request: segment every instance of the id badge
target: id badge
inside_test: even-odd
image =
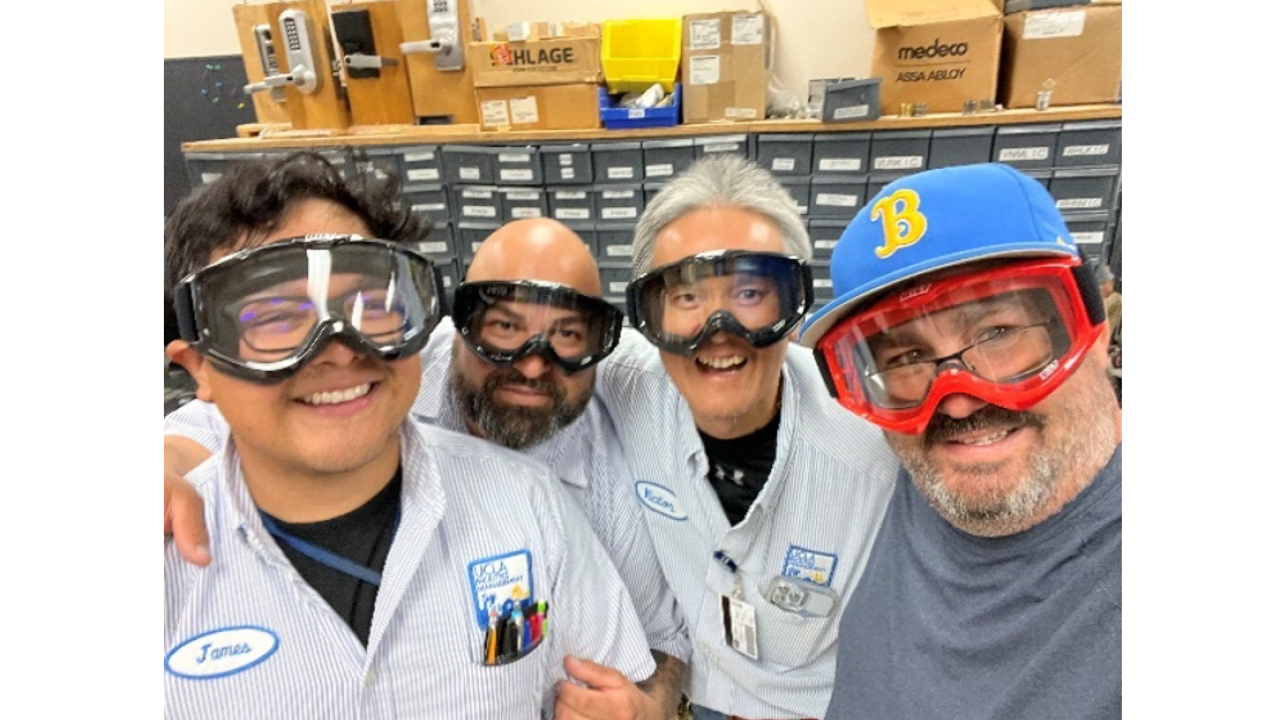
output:
[[[774,578],[770,584],[766,596],[772,604],[786,611],[810,618],[830,617],[839,603],[839,596],[834,590],[799,578],[779,575]]]
[[[756,630],[755,610],[753,606],[741,599],[722,596],[721,603],[722,616],[724,627],[726,643],[737,651],[754,660],[758,660],[758,652]]]

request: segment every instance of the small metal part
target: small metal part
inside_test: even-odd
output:
[[[766,595],[770,603],[787,612],[810,618],[830,617],[839,603],[839,596],[831,589],[808,581],[802,578],[777,576],[771,582]]]
[[[976,113],[978,104],[976,100],[971,99],[965,101],[963,107],[963,115],[972,115]]]
[[[1043,111],[1049,108],[1051,101],[1051,96],[1056,84],[1053,79],[1047,79],[1042,85],[1041,89],[1037,94],[1034,108],[1038,111]]]
[[[908,118],[913,116],[913,108],[911,103],[907,103],[900,103],[899,110],[899,117]]]
[[[979,104],[979,111],[985,113],[994,112],[995,108],[993,100],[987,98],[981,100]]]
[[[917,102],[912,109],[912,117],[922,117],[926,115],[928,111],[926,102]]]

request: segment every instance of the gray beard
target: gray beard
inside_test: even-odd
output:
[[[1060,417],[1072,425],[1057,446],[1040,447],[1030,456],[1028,473],[1014,490],[1001,496],[974,501],[952,490],[944,483],[941,471],[927,456],[930,436],[948,432],[934,426],[956,426],[955,430],[972,430],[1013,420],[1023,425],[1044,428],[1049,420],[1029,412],[1017,413],[990,405],[959,422],[936,414],[925,435],[923,446],[900,446],[889,433],[887,438],[919,489],[936,511],[953,526],[971,534],[987,537],[1010,535],[1036,524],[1064,484],[1078,484],[1072,499],[1109,460],[1115,448],[1114,394],[1099,364],[1090,358],[1076,372],[1098,375],[1097,381],[1087,383],[1087,389],[1077,401],[1062,409]],[[994,472],[996,467],[975,463],[959,471],[979,478]]]
[[[564,389],[548,378],[530,380],[513,368],[500,368],[489,374],[481,388],[471,388],[456,370],[450,375],[449,392],[463,418],[477,428],[484,438],[508,448],[520,450],[533,446],[546,440],[581,416],[591,398],[589,392],[578,402],[569,402]],[[498,388],[507,384],[520,384],[536,388],[549,394],[552,402],[548,408],[533,408],[502,404],[494,398]]]

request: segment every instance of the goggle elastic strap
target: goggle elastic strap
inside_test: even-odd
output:
[[[186,283],[180,283],[174,291],[173,300],[180,338],[192,344],[198,343],[200,339],[196,325],[194,311],[194,304],[191,293],[191,286]]]
[[[1092,269],[1086,264],[1082,263],[1071,270],[1088,317],[1091,324],[1098,325],[1107,319],[1105,304],[1101,296],[1101,292]]]

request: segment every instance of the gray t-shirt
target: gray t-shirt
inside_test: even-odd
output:
[[[895,718],[1082,720],[1121,717],[1121,450],[1118,446],[1109,463],[1080,495],[1056,515],[1024,533],[1002,538],[978,538],[954,529],[934,511],[903,470],[865,572],[841,619],[834,693],[825,718]]]

